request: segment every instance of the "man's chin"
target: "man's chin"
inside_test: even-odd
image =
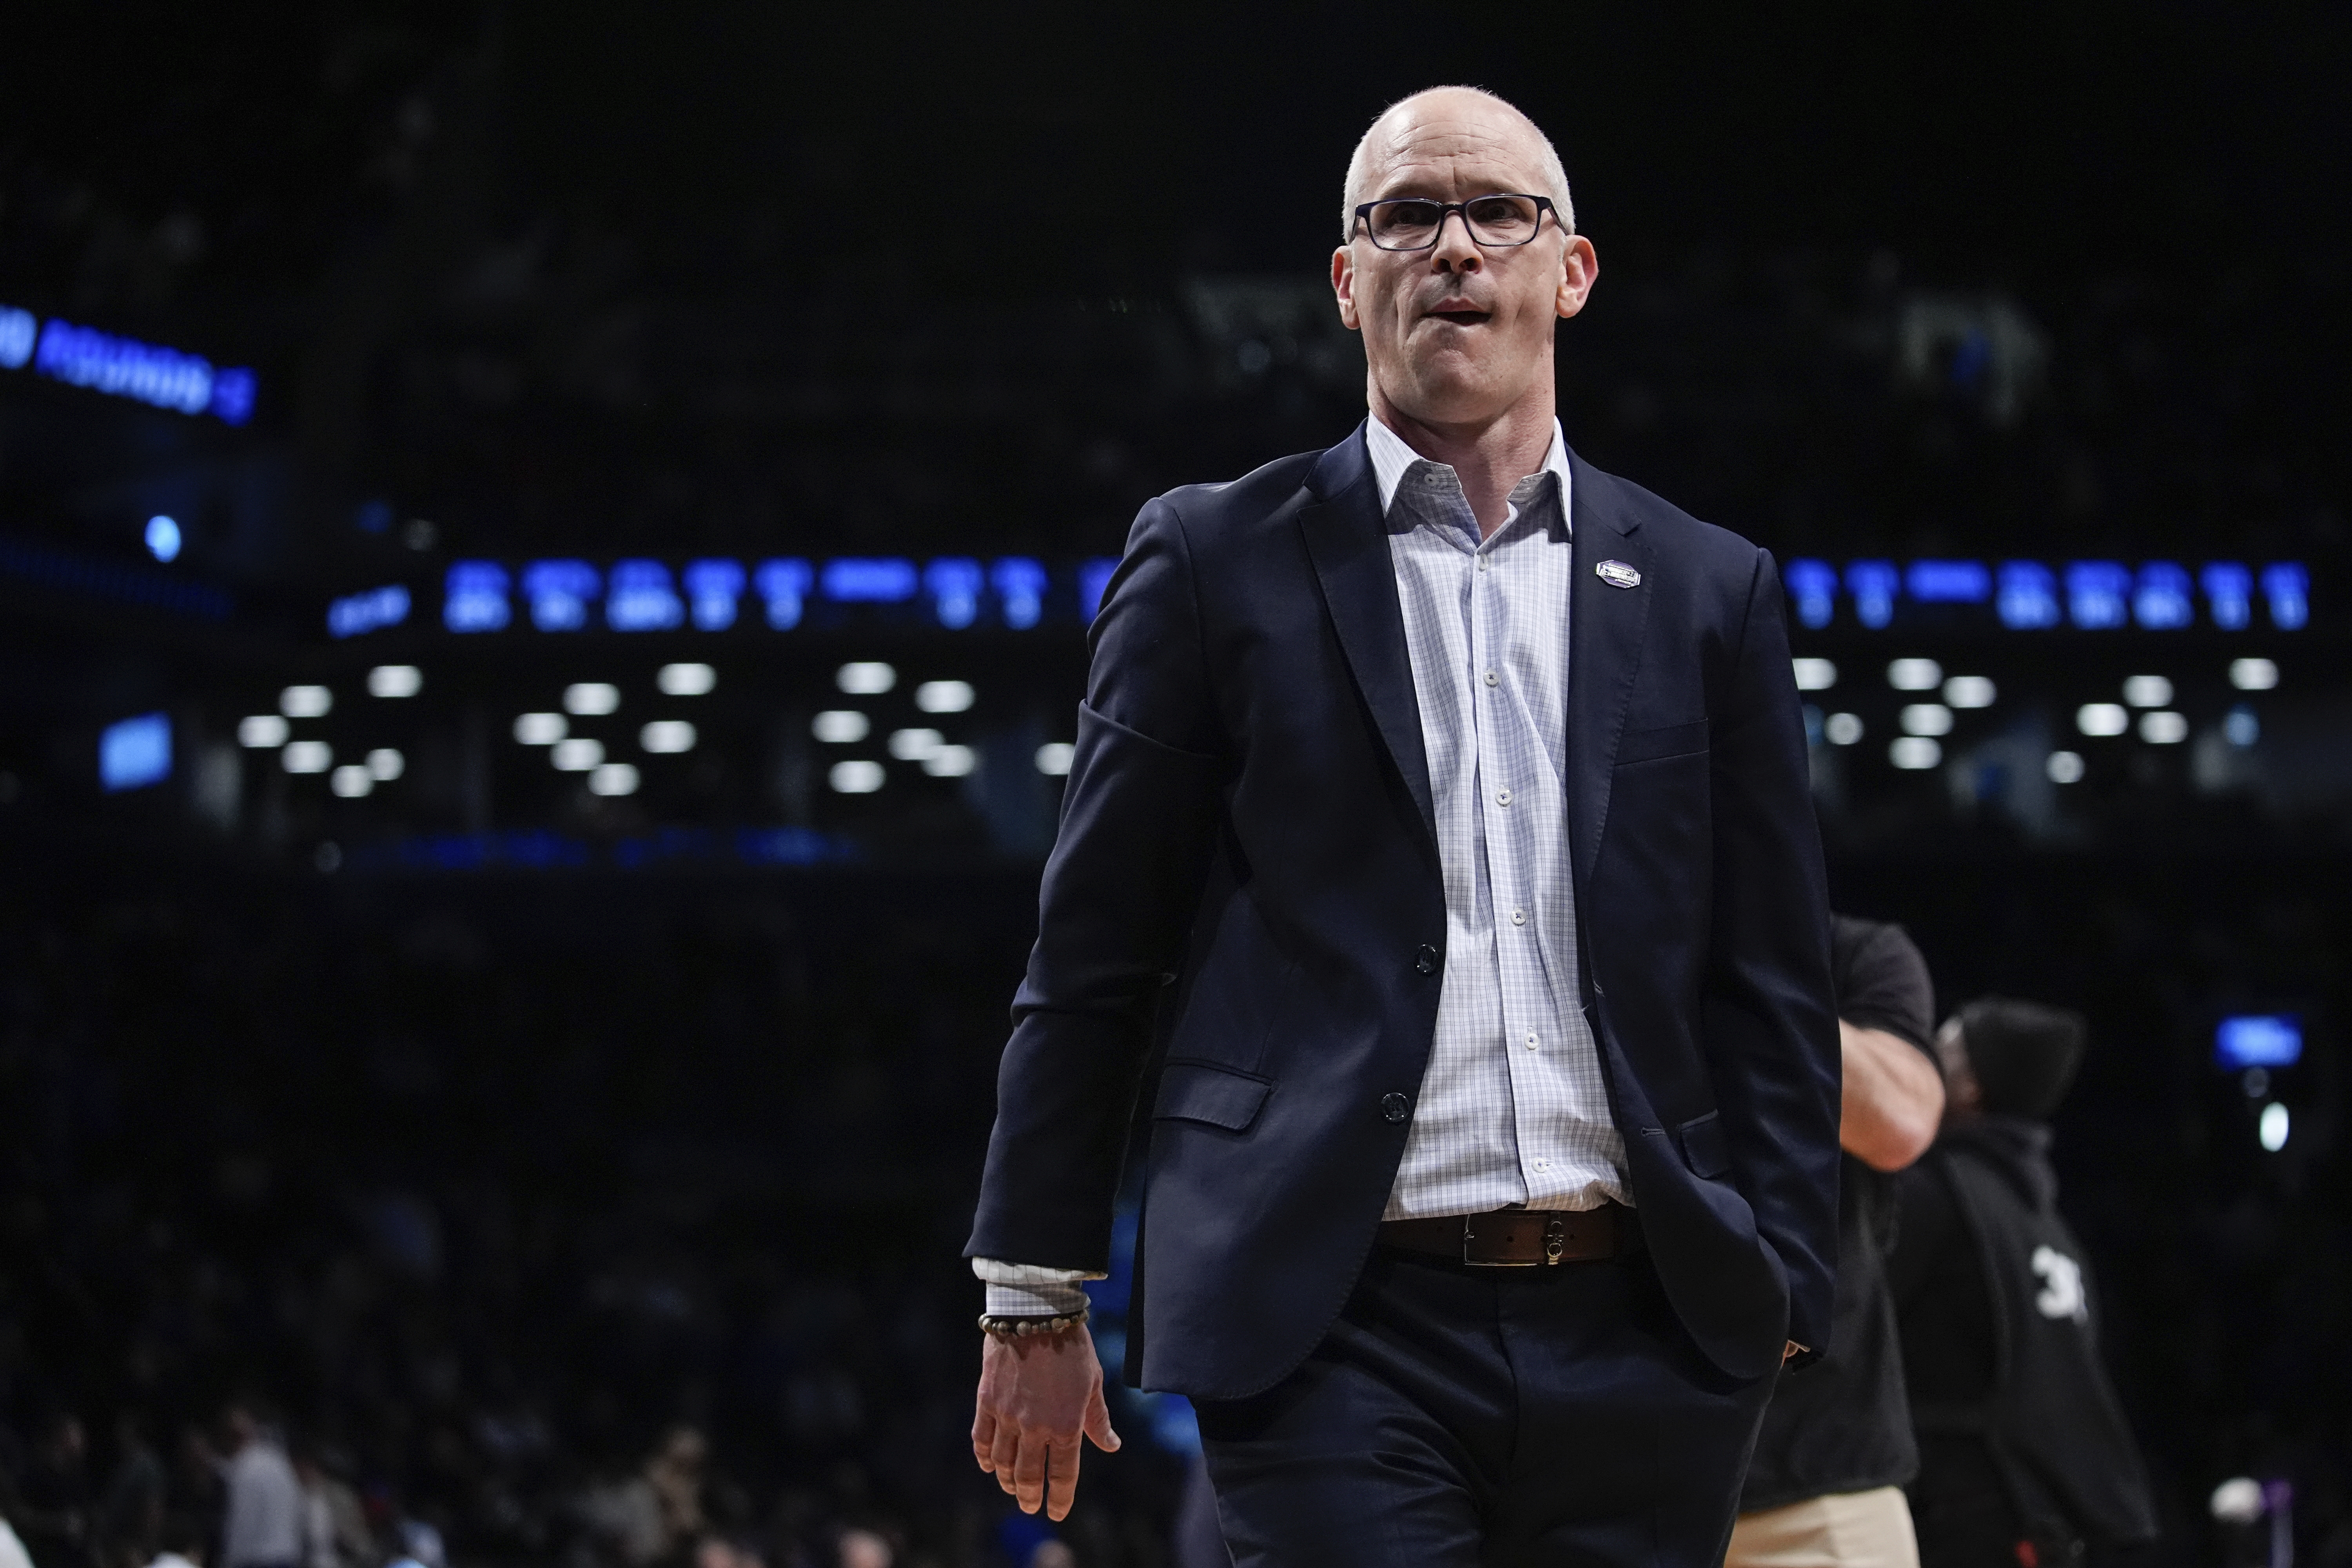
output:
[[[1435,428],[1484,425],[1499,416],[1518,400],[1493,365],[1478,363],[1452,363],[1449,356],[1433,363],[1424,360],[1413,364],[1401,386],[1383,383],[1381,392],[1401,416]]]

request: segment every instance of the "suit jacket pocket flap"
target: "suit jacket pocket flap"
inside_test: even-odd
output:
[[[1706,720],[1692,722],[1627,731],[1622,737],[1616,761],[1617,766],[1704,752],[1709,745],[1709,725]]]
[[[1194,1121],[1236,1131],[1245,1131],[1257,1117],[1273,1086],[1271,1081],[1215,1064],[1177,1059],[1165,1066],[1154,1108],[1154,1117]]]
[[[1676,1131],[1687,1166],[1698,1176],[1712,1178],[1725,1173],[1729,1169],[1729,1160],[1718,1113],[1711,1112],[1684,1123]]]

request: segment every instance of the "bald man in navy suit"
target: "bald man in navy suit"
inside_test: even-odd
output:
[[[1598,272],[1552,144],[1518,110],[1475,89],[1433,89],[1383,112],[1350,160],[1332,280],[1342,321],[1364,335],[1370,418],[1338,446],[1147,504],[1093,627],[1091,672],[1034,948],[1000,1069],[998,1112],[969,1252],[988,1292],[974,1453],[1025,1509],[1067,1512],[1084,1438],[1114,1447],[1081,1285],[1104,1268],[1130,1116],[1146,1095],[1151,1121],[1128,1376],[1195,1401],[1225,1541],[1244,1567],[1719,1563],[1760,1415],[1782,1361],[1826,1345],[1836,1249],[1840,1071],[1822,866],[1776,572],[1766,552],[1575,457],[1554,415],[1554,329],[1583,308]]]

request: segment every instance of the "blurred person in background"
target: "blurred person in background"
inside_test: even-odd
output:
[[[625,1564],[645,1565],[685,1555],[705,1531],[704,1487],[709,1451],[708,1440],[698,1427],[684,1424],[668,1429],[635,1474],[618,1481],[590,1487],[581,1500],[580,1511],[591,1532],[607,1542]]]
[[[1727,1562],[1729,1568],[1912,1568],[1918,1556],[1903,1487],[1916,1472],[1917,1458],[1885,1266],[1895,1219],[1892,1174],[1911,1166],[1934,1142],[1946,1097],[1934,1054],[1932,982],[1921,953],[1901,927],[1838,915],[1832,919],[1832,952],[1842,1050],[1840,1250],[1830,1344],[1817,1363],[1800,1373],[1782,1373],[1759,1436]]]
[[[656,1555],[668,1556],[701,1534],[707,1523],[704,1495],[709,1452],[708,1440],[699,1429],[688,1424],[671,1427],[646,1463],[643,1476],[659,1513],[662,1547]]]
[[[306,1568],[303,1491],[283,1446],[249,1403],[229,1405],[222,1419],[228,1454],[218,1465],[226,1494],[220,1562],[223,1568]]]
[[[2063,1568],[2091,1548],[2121,1549],[2153,1542],[2158,1533],[2144,1464],[2099,1357],[2097,1303],[2084,1250],[2059,1213],[2049,1121],[2071,1085],[2086,1047],[2086,1025],[2079,1013],[1991,995],[1963,1005],[1935,1040],[1947,1088],[1946,1124],[1933,1151],[1898,1181],[1898,1234],[1889,1269],[1922,1462],[1910,1491],[1924,1568]]]
[[[17,1484],[17,1496],[11,1513],[22,1542],[40,1568],[92,1568],[93,1529],[97,1515],[86,1431],[79,1417],[68,1412],[52,1418],[31,1452]]]
[[[166,1521],[161,1531],[162,1548],[153,1557],[142,1564],[140,1568],[203,1568],[206,1559],[205,1534],[201,1528],[187,1521]]]
[[[1244,1567],[1719,1562],[1775,1369],[1829,1341],[1837,1228],[1838,1056],[1822,858],[1778,581],[1769,554],[1572,455],[1556,413],[1555,329],[1581,310],[1598,273],[1555,148],[1528,116],[1488,92],[1442,87],[1402,100],[1374,120],[1351,158],[1330,277],[1341,321],[1364,336],[1370,417],[1338,445],[1146,503],[1093,625],[1090,676],[1026,978],[1017,995],[970,1254],[988,1292],[972,1449],[1024,1509],[1067,1515],[1086,1438],[1115,1449],[1080,1282],[1106,1269],[1126,1136],[1150,1062],[1152,1121],[1128,1375],[1194,1400],[1224,1537]]]
[[[5,1517],[0,1517],[0,1568],[35,1568],[31,1559],[12,1525]]]
[[[354,1489],[327,1469],[318,1451],[307,1444],[296,1447],[291,1458],[303,1498],[303,1532],[307,1568],[373,1568],[376,1551],[362,1503]]]
[[[146,1421],[139,1411],[124,1411],[115,1422],[116,1458],[98,1510],[98,1552],[104,1568],[141,1568],[155,1557],[162,1541],[170,1479],[165,1465],[149,1439]]]
[[[852,1528],[843,1531],[839,1538],[836,1553],[837,1568],[892,1568],[897,1557],[889,1542],[877,1532],[861,1528]]]

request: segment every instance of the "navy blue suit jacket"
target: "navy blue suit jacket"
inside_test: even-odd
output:
[[[1129,1377],[1148,1387],[1218,1399],[1261,1392],[1299,1364],[1339,1314],[1373,1244],[1432,1046],[1446,928],[1422,730],[1378,489],[1360,429],[1339,447],[1277,461],[1234,483],[1179,489],[1143,508],[1093,627],[1091,670],[1056,844],[1043,879],[1040,933],[1016,1001],[970,1255],[1093,1270],[1103,1267],[1138,1089],[1153,1094]],[[1776,571],[1765,552],[1571,456],[1574,570],[1567,714],[1568,811],[1585,994],[1646,1237],[1670,1301],[1704,1354],[1734,1377],[1770,1373],[1787,1339],[1826,1345],[1836,1249],[1840,1069],[1822,868]],[[1613,559],[1639,571],[1637,587],[1611,586],[1593,568]]]

